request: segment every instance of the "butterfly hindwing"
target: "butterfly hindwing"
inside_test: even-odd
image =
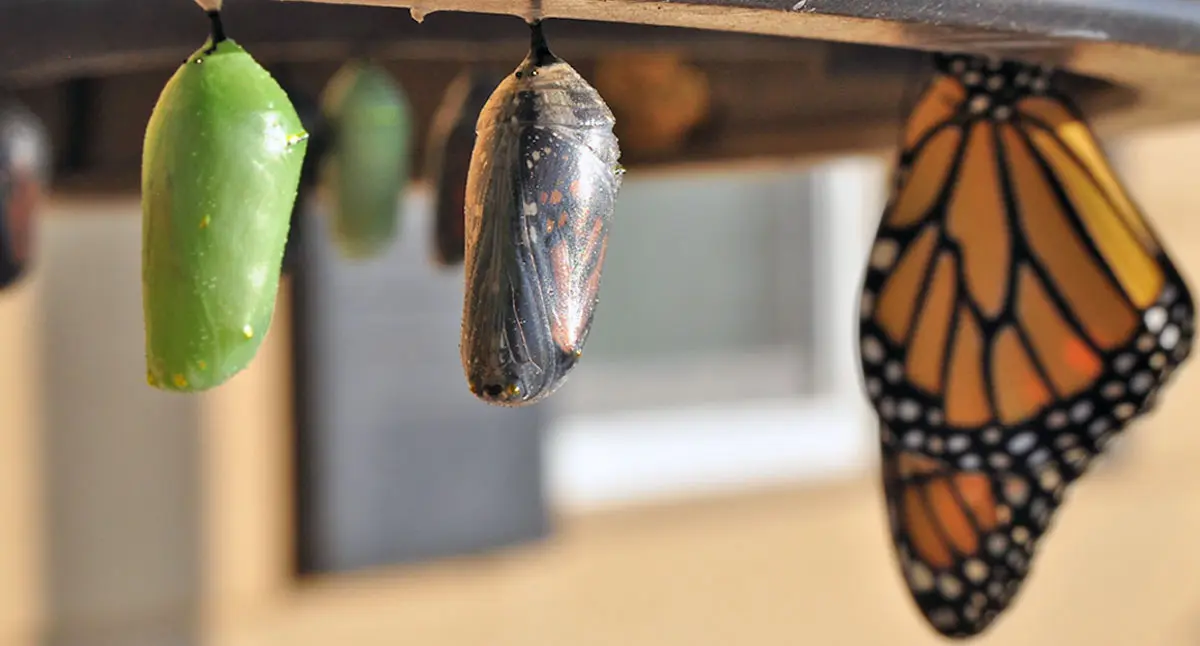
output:
[[[1056,464],[1049,462],[1036,469],[992,473],[959,470],[951,463],[912,452],[884,425],[881,432],[885,492],[891,535],[907,588],[924,617],[938,632],[951,637],[971,637],[985,630],[1012,603],[1029,571],[1039,541],[1050,524],[1067,486]]]

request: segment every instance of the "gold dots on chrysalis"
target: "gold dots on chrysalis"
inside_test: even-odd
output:
[[[172,378],[174,385],[178,388],[185,388],[188,384],[187,379],[182,374],[176,373]]]
[[[148,385],[156,387],[158,386],[158,381],[154,374],[149,370],[147,370],[146,375],[146,380]]]
[[[245,324],[242,329],[243,336],[247,339],[252,339],[254,336],[254,330],[251,324]]]
[[[200,230],[206,229],[210,225],[211,221],[211,217],[208,215],[204,215],[201,220],[199,226]]]
[[[199,369],[204,371],[207,367],[207,365],[206,361],[202,360],[198,360],[196,364]]]

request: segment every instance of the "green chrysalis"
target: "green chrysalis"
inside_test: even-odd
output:
[[[302,125],[309,134],[306,156],[302,165],[297,196],[293,209],[290,226],[282,263],[282,271],[284,276],[292,275],[298,264],[302,262],[301,239],[303,235],[303,219],[312,211],[317,200],[319,169],[324,153],[327,138],[324,118],[316,99],[298,89],[287,81],[286,75],[277,70],[271,72],[287,93],[301,120]]]
[[[146,129],[142,173],[143,245],[143,293],[148,381],[151,386],[170,391],[193,392],[215,388],[246,367],[255,356],[272,320],[284,248],[308,137],[291,102],[272,76],[235,42],[224,37],[218,12],[212,10],[213,36],[179,68],[164,87]]]
[[[343,255],[353,258],[367,258],[381,253],[395,238],[398,226],[399,202],[408,180],[413,140],[410,108],[404,93],[384,69],[368,61],[356,60],[345,64],[332,78],[322,96],[323,110],[331,131],[331,148],[323,167],[322,179],[323,191],[333,219],[333,236]]]

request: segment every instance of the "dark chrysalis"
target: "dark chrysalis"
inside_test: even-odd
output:
[[[298,192],[292,215],[282,266],[283,275],[291,275],[299,259],[299,246],[303,228],[297,221],[315,208],[317,200],[320,167],[328,142],[328,130],[321,108],[314,98],[286,83],[282,83],[284,88],[293,104],[304,128],[309,134],[308,148],[301,170]],[[275,73],[276,79],[280,78],[281,74]]]
[[[33,232],[36,225],[35,218],[44,198],[50,179],[50,146],[48,134],[39,118],[23,106],[15,102],[9,102],[0,107],[0,289],[5,288],[20,280],[29,266],[35,239]]]
[[[612,214],[622,178],[618,142],[613,132],[614,117],[596,90],[548,48],[539,23],[532,24],[532,49],[519,67],[500,84],[481,112],[466,190],[465,298],[461,350],[464,369],[471,392],[487,403],[512,406],[534,403],[556,391],[581,355],[593,319]]]
[[[463,263],[465,245],[465,198],[467,178],[476,137],[475,130],[479,114],[502,78],[502,74],[480,69],[468,69],[458,76],[450,85],[434,117],[428,150],[426,175],[432,182],[434,197],[433,257],[436,263],[448,267]]]
[[[859,342],[864,389],[882,425],[884,479],[894,544],[909,592],[932,629],[947,637],[964,638],[983,634],[1013,603],[1067,490],[1130,424],[1152,410],[1172,376],[1191,357],[1195,327],[1195,302],[1162,237],[1115,173],[1085,118],[1050,70],[1026,63],[955,54],[937,54],[934,74],[905,122],[895,183],[871,250],[860,299]]]

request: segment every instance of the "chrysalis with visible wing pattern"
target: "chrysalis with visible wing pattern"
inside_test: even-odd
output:
[[[397,234],[401,197],[409,179],[413,137],[409,103],[402,90],[384,69],[368,60],[354,60],[343,66],[330,81],[322,98],[324,114],[331,130],[331,147],[323,163],[322,182],[333,221],[333,239],[343,255],[352,258],[369,258],[383,252]]]
[[[273,317],[282,258],[308,137],[295,110],[282,88],[242,47],[224,36],[219,13],[212,11],[213,35],[207,44],[188,58],[165,85],[146,128],[142,172],[143,241],[143,290],[148,384],[161,389],[185,392],[202,391],[219,385],[246,367],[256,354]]]
[[[613,115],[597,92],[573,68],[549,50],[539,23],[532,23],[532,49],[519,67],[500,84],[480,114],[466,192],[465,294],[461,354],[470,391],[487,403],[512,406],[534,403],[554,393],[577,363],[592,324],[611,219],[622,177]]]
[[[467,69],[451,83],[435,116],[431,131],[426,173],[433,185],[434,205],[433,249],[435,262],[443,266],[455,266],[463,262],[465,246],[465,224],[464,220],[466,183],[476,136],[475,127],[481,110],[499,83],[501,75],[482,69]]]

